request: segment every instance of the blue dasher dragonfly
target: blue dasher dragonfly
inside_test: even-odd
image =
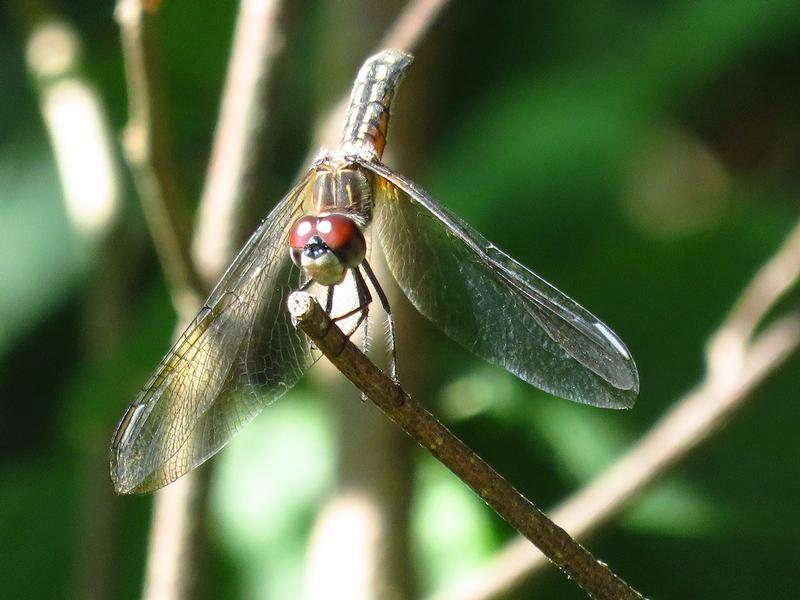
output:
[[[197,315],[161,361],[156,370],[119,422],[110,446],[111,476],[117,493],[144,493],[165,486],[208,460],[267,405],[293,387],[321,355],[311,342],[293,326],[285,303],[291,292],[314,285],[327,291],[326,308],[330,313],[334,289],[350,274],[357,293],[358,305],[344,317],[357,316],[353,331],[365,320],[372,298],[367,280],[386,309],[393,348],[393,323],[388,301],[366,258],[367,242],[364,234],[373,223],[391,273],[412,304],[453,339],[487,361],[501,366],[521,379],[553,395],[600,407],[629,408],[634,404],[640,384],[634,360],[620,339],[601,321],[480,235],[477,231],[435,201],[415,183],[382,163],[392,99],[413,57],[397,50],[385,50],[366,60],[354,84],[341,149],[322,155],[265,219],[238,254]],[[394,350],[390,370],[394,376]]]

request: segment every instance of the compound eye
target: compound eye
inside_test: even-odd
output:
[[[295,222],[291,229],[289,237],[289,247],[299,249],[303,248],[311,237],[317,233],[317,218],[313,216],[308,215],[300,218]]]
[[[333,214],[319,218],[316,227],[316,231],[323,241],[346,266],[351,268],[359,265],[365,256],[366,244],[363,234],[353,220],[345,215]]]

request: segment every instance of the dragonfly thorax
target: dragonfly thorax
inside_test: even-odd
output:
[[[349,215],[362,227],[366,227],[371,220],[373,203],[371,182],[365,170],[357,165],[339,160],[333,160],[329,158],[316,167],[312,184],[311,195],[311,202],[314,212],[319,215],[327,213],[343,213]]]

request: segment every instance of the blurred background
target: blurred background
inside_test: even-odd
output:
[[[560,2],[545,0],[514,5],[461,1],[445,7],[415,51],[416,61],[396,101],[386,160],[503,248],[603,318],[628,343],[641,372],[641,396],[634,410],[614,413],[550,397],[467,354],[406,307],[398,307],[400,373],[407,388],[539,507],[549,509],[609,465],[703,376],[703,346],[757,268],[772,254],[797,220],[800,145],[800,6],[796,1],[705,0]],[[152,497],[114,497],[108,475],[107,448],[116,422],[171,342],[177,316],[119,140],[129,111],[118,25],[112,2],[12,0],[0,12],[0,598],[138,598],[142,593]],[[340,597],[426,597],[483,565],[514,533],[450,473],[397,432],[338,375],[318,366],[301,384],[263,413],[211,462],[200,597],[331,598],[337,577],[373,592]],[[796,434],[800,359],[793,357],[751,394],[744,409],[589,540],[588,547],[643,593],[662,598],[800,597],[796,570],[800,468]],[[275,62],[255,201],[242,213],[243,230],[252,229],[289,187],[310,153],[321,118],[349,90],[353,77],[404,4],[351,1],[286,2],[281,17],[282,48]],[[159,10],[164,97],[174,171],[190,225],[203,189],[239,3],[167,0]],[[583,592],[551,568],[501,596],[507,598],[582,598]],[[796,306],[796,291],[783,304]]]

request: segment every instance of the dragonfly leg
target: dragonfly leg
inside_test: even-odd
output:
[[[356,266],[353,272],[357,295],[359,302],[359,306],[363,306],[364,308],[353,330],[354,333],[363,322],[364,328],[362,350],[364,354],[368,354],[369,334],[369,321],[368,317],[369,307],[372,301],[372,297],[362,275]]]
[[[327,290],[326,305],[325,311],[329,316],[333,308],[333,301],[334,291],[335,285],[327,286]]]
[[[368,330],[369,323],[368,314],[368,309],[372,299],[371,295],[365,281],[357,266],[353,271],[359,303],[363,305],[364,309],[353,331],[356,330],[363,320],[364,326],[364,336],[362,350],[365,356],[368,352],[369,337]],[[360,396],[363,403],[369,399],[363,391]]]
[[[314,282],[314,278],[308,278],[298,289],[298,291],[303,291],[303,292],[308,290]]]
[[[368,311],[368,307],[372,299],[363,281],[363,279],[359,281],[359,276],[356,277],[356,288],[358,296],[358,305],[350,311],[337,317],[332,317],[332,321],[337,322],[347,318],[361,311],[359,319],[348,335],[348,337],[352,336],[364,320]],[[327,286],[326,311],[330,316],[333,309],[333,300],[335,285]]]
[[[339,316],[332,319],[335,323],[356,314],[360,313],[359,317],[355,325],[347,334],[348,337],[352,336],[358,328],[367,318],[369,310],[369,306],[372,301],[372,297],[359,271],[356,267],[353,272],[358,300],[358,305],[353,309]]]
[[[354,268],[353,271],[357,294],[359,301],[359,306],[362,310],[361,314],[353,330],[353,332],[358,329],[362,322],[365,322],[365,339],[367,334],[366,328],[368,321],[367,319],[370,305],[372,301],[372,297],[366,284],[358,268]],[[364,350],[366,353],[366,338],[365,340]]]
[[[361,262],[364,270],[380,300],[383,308],[387,315],[387,333],[389,341],[390,360],[389,371],[389,375],[393,380],[397,381],[397,357],[395,335],[394,322],[390,304],[387,297],[378,280],[367,261],[365,260]]]

